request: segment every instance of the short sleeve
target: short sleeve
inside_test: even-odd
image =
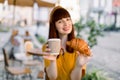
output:
[[[45,67],[49,66],[50,62],[49,60],[45,59],[44,60],[44,65]],[[45,43],[42,47],[42,51],[44,52],[46,48],[46,44]]]

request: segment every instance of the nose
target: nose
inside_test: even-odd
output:
[[[67,26],[67,21],[63,21],[64,25]]]

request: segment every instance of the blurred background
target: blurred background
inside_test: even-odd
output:
[[[35,48],[41,48],[43,44],[47,41],[48,36],[49,24],[49,16],[51,11],[55,6],[59,5],[67,9],[70,13],[73,22],[75,27],[75,31],[76,37],[82,38],[87,41],[93,53],[93,57],[89,63],[87,65],[87,74],[83,80],[120,80],[120,64],[119,60],[120,56],[120,45],[119,47],[120,41],[120,0],[0,0],[0,63],[1,61],[0,68],[0,80],[6,79],[6,75],[4,68],[5,68],[4,63],[4,59],[3,55],[2,48],[6,49],[9,56],[14,55],[15,58],[8,57],[14,61],[14,60],[17,62],[14,64],[21,64],[16,61],[18,59],[24,58],[22,57],[24,56],[20,53],[25,53],[24,45],[25,41],[30,40],[33,44]],[[13,37],[17,37],[12,35],[17,31],[17,36],[19,36],[18,40],[21,45],[15,49],[20,49],[17,51],[19,52],[15,52],[15,50],[12,53],[12,47],[14,47],[11,41]],[[34,80],[40,79],[36,77],[37,73],[38,72],[34,72],[40,70],[40,66],[35,66],[38,68],[32,67],[33,71],[32,75],[34,78]],[[33,55],[33,59],[36,59],[42,63],[43,61],[42,57],[34,56]],[[12,61],[10,64],[13,66]],[[2,75],[1,72],[5,72]],[[25,60],[26,58],[24,54]]]

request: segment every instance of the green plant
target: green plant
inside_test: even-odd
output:
[[[86,75],[81,79],[84,80],[112,80],[111,77],[110,79],[106,73],[99,70],[94,70],[91,72],[87,72]]]
[[[88,29],[88,30],[87,34],[88,32],[87,36],[88,34],[87,38],[89,46],[92,47],[96,45],[97,45],[97,37],[101,35],[102,35],[102,33],[103,25],[97,24],[96,23],[93,19],[91,19],[87,20],[83,25],[83,16],[79,21],[74,24],[75,28],[77,32],[77,37],[81,37],[84,35],[80,35],[80,32],[86,28]]]
[[[102,30],[101,32],[102,29],[100,25],[99,24],[95,24],[97,23],[93,20],[88,20],[87,22],[87,26],[88,26],[90,30],[89,31],[88,42],[91,48],[92,47],[95,45],[97,45],[97,36],[101,35]]]
[[[9,31],[9,27],[6,27],[0,26],[0,32],[8,32]]]
[[[39,35],[37,38],[41,44],[45,43],[46,41],[44,37]]]
[[[77,37],[82,37],[82,35],[80,35],[80,33],[85,27],[85,25],[83,23],[83,18],[80,18],[80,20],[74,24],[75,28],[77,32]]]

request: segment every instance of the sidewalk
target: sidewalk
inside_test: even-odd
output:
[[[105,32],[104,36],[103,37],[99,37],[98,40],[98,45],[97,45],[92,48],[93,53],[93,57],[89,63],[88,64],[88,69],[95,68],[96,68],[108,73],[109,77],[113,78],[113,80],[120,80],[120,60],[119,62],[120,54],[120,44],[119,46],[120,42],[120,32]]]

